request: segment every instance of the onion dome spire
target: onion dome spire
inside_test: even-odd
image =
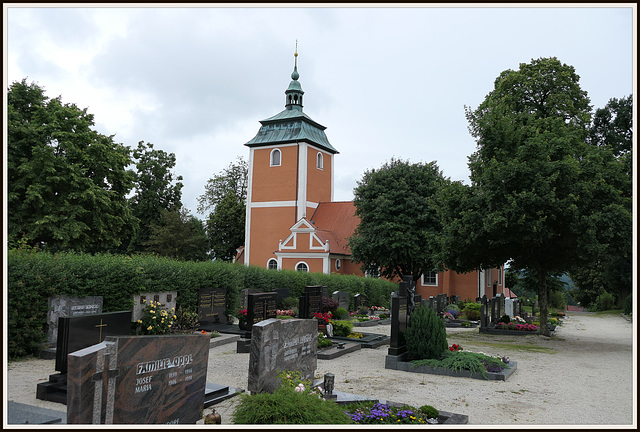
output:
[[[301,87],[300,83],[298,82],[299,74],[297,70],[297,59],[298,55],[297,48],[297,40],[296,42],[296,50],[294,54],[294,69],[291,75],[292,80],[288,88],[285,92],[286,97],[286,101],[285,105],[286,109],[291,110],[295,109],[302,111],[302,99],[304,92]]]

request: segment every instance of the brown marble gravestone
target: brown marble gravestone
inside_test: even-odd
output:
[[[67,402],[67,424],[194,424],[201,419],[205,392],[209,347],[209,338],[204,335],[169,335],[165,336],[109,336],[102,343],[68,354]]]
[[[252,330],[248,382],[248,390],[252,392],[271,392],[280,385],[280,380],[277,376],[280,371],[300,371],[304,379],[313,380],[317,364],[317,321],[313,319],[289,319],[285,320],[273,319],[268,319],[253,325]]]

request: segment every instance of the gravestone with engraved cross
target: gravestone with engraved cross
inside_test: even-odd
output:
[[[67,424],[194,424],[201,419],[204,400],[209,348],[209,338],[204,335],[186,335],[140,336],[124,336],[110,337],[100,343],[69,354]]]

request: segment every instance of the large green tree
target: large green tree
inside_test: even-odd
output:
[[[209,241],[214,259],[225,261],[232,261],[236,256],[238,247],[244,244],[245,224],[245,204],[233,192],[229,192],[216,207],[207,220],[207,230]]]
[[[127,204],[126,196],[132,187],[133,173],[125,169],[131,162],[129,148],[114,142],[112,136],[105,136],[92,129],[94,122],[93,115],[73,104],[63,104],[60,97],[48,99],[43,88],[34,83],[29,84],[24,80],[12,83],[8,91],[7,127],[8,147],[8,239],[13,242],[23,237],[30,244],[43,246],[53,250],[69,249],[92,252],[118,247],[136,228],[136,220]]]
[[[133,150],[133,157],[135,161],[136,173],[134,183],[134,194],[129,200],[130,205],[133,213],[140,221],[138,229],[132,237],[128,247],[128,251],[143,251],[145,242],[149,240],[150,232],[150,226],[161,222],[163,210],[172,211],[179,210],[182,206],[181,200],[182,176],[175,176],[171,170],[175,167],[176,161],[175,154],[155,149],[153,144],[140,141],[137,148]]]
[[[625,299],[631,293],[632,281],[632,118],[632,95],[621,99],[611,98],[605,107],[596,110],[587,140],[588,144],[604,149],[601,153],[603,169],[594,174],[602,182],[599,186],[605,197],[619,191],[618,201],[610,206],[610,214],[614,220],[610,221],[605,220],[600,222],[599,228],[595,233],[601,246],[594,254],[590,264],[583,266],[578,266],[571,270],[571,276],[578,287],[577,298],[583,305],[587,306],[595,301],[597,296],[606,291],[617,296],[618,305],[622,306]]]
[[[438,256],[438,237],[442,227],[436,211],[437,204],[433,201],[437,191],[449,181],[444,177],[435,162],[414,164],[400,160],[392,159],[380,168],[366,171],[354,190],[354,203],[360,222],[349,242],[352,258],[356,262],[362,264],[362,271],[373,268],[379,268],[381,276],[391,278],[412,275],[414,280],[418,280],[425,271],[438,271],[442,266]]]
[[[208,249],[206,233],[202,221],[191,215],[185,207],[171,211],[167,210],[161,210],[161,220],[157,223],[150,224],[150,234],[149,239],[144,244],[147,251],[155,252],[159,255],[182,260],[187,260],[200,261],[208,259]]]
[[[508,261],[513,269],[526,269],[537,273],[541,334],[550,335],[547,325],[548,303],[547,275],[563,273],[576,266],[585,265],[594,254],[603,249],[596,232],[606,226],[615,226],[615,216],[609,213],[618,203],[615,188],[603,184],[602,175],[607,154],[599,148],[585,144],[590,122],[590,100],[579,85],[579,78],[573,67],[562,63],[556,58],[541,58],[521,65],[517,71],[506,70],[495,80],[494,88],[475,110],[465,108],[470,132],[477,142],[477,151],[470,156],[471,186],[456,185],[444,194],[442,215],[445,223],[442,239],[443,260],[448,268],[459,271],[496,266]]]
[[[198,198],[198,212],[203,213],[209,212],[207,219],[207,235],[214,258],[226,261],[230,261],[235,257],[237,248],[244,244],[245,229],[247,188],[248,180],[248,163],[240,157],[234,162],[230,163],[228,167],[209,180],[205,186],[205,193]]]

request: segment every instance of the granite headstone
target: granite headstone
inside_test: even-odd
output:
[[[209,350],[209,337],[202,335],[165,335],[161,336],[131,336],[109,337],[101,343],[69,354],[67,424],[194,424],[202,418]]]
[[[332,295],[332,299],[338,302],[338,307],[342,308],[347,311],[349,311],[349,304],[350,296],[349,292],[343,291],[335,291]]]
[[[169,310],[175,310],[177,303],[177,291],[165,291],[163,292],[147,292],[132,295],[133,307],[131,318],[131,322],[136,322],[142,318],[144,314],[144,310],[149,301],[160,302],[162,305],[162,309]]]
[[[280,380],[277,375],[281,371],[299,371],[303,379],[312,381],[317,367],[317,324],[315,320],[303,319],[291,319],[287,320],[269,319],[253,325],[252,332],[249,363],[248,388],[249,392],[271,392],[279,386]]]
[[[48,312],[47,316],[48,332],[48,343],[53,346],[57,345],[58,330],[58,317],[71,317],[85,315],[98,314],[102,313],[103,307],[103,296],[72,297],[65,295],[48,298]]]

